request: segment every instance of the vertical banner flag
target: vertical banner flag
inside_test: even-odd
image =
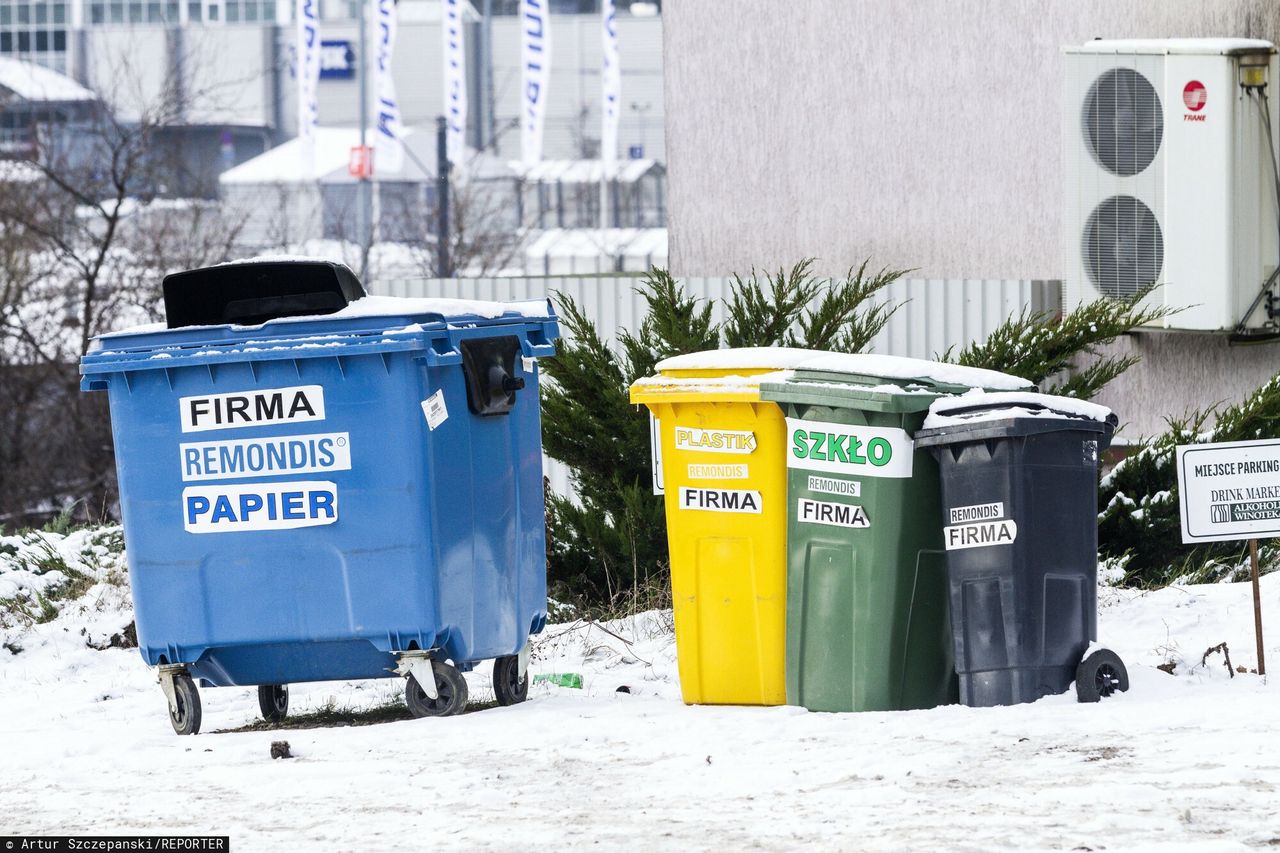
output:
[[[374,145],[374,163],[377,170],[397,173],[403,168],[403,151],[401,139],[401,122],[391,65],[397,33],[397,9],[396,0],[376,0],[376,24],[374,29],[377,41],[375,72],[374,124],[376,129]]]
[[[295,9],[296,26],[295,71],[297,86],[297,112],[298,136],[301,147],[300,153],[304,174],[313,176],[315,172],[315,157],[318,117],[317,90],[320,71],[320,47],[318,16],[318,0],[296,0]]]
[[[606,164],[616,163],[621,99],[621,76],[616,24],[616,11],[615,0],[602,0],[603,29],[602,102],[601,159]]]
[[[522,102],[521,126],[522,159],[527,165],[541,161],[547,96],[549,92],[549,75],[551,59],[549,0],[520,0],[522,78],[521,82]]]
[[[444,67],[444,99],[447,134],[447,151],[450,164],[461,165],[465,152],[468,103],[463,15],[464,0],[443,0],[442,32]]]

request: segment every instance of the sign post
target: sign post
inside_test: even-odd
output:
[[[1209,444],[1181,445],[1176,448],[1176,462],[1180,501],[1182,540],[1185,544],[1206,542],[1248,540],[1254,605],[1256,649],[1259,675],[1265,675],[1265,668],[1257,544],[1258,538],[1280,537],[1280,439]]]

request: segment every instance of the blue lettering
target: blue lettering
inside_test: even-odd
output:
[[[184,476],[190,476],[200,474],[200,469],[199,465],[200,459],[200,454],[197,448],[188,447],[184,451],[184,460],[185,472]]]
[[[261,510],[264,504],[263,499],[260,495],[248,493],[240,496],[240,520],[246,520],[250,513]]]
[[[283,510],[282,517],[285,519],[301,519],[306,517],[303,506],[303,492],[286,492],[281,495],[282,508]]]
[[[213,524],[223,520],[236,521],[231,502],[226,495],[219,495],[215,502],[213,512],[210,519]]]
[[[326,438],[319,441],[317,447],[319,455],[319,462],[321,467],[329,467],[334,463],[335,459],[332,449],[333,443],[332,439]]]
[[[210,506],[208,499],[201,496],[190,496],[187,500],[187,518],[188,524],[194,524],[198,516],[204,514],[209,510]]]
[[[335,513],[333,505],[334,495],[332,492],[324,491],[310,492],[311,503],[310,504],[310,517],[315,518],[321,517],[321,512],[328,518],[335,518]]]

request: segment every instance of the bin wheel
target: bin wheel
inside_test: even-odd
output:
[[[503,656],[495,659],[493,666],[493,686],[497,702],[504,707],[525,701],[528,694],[529,682],[528,673],[521,679],[519,672],[518,656]]]
[[[1109,649],[1098,649],[1086,657],[1078,666],[1076,672],[1076,691],[1079,702],[1097,702],[1118,692],[1126,692],[1129,688],[1129,680],[1126,668],[1119,656]]]
[[[467,683],[462,673],[454,666],[438,661],[431,661],[438,695],[435,699],[429,698],[412,675],[407,678],[406,689],[406,702],[412,715],[417,718],[447,716],[457,714],[466,708],[468,696]]]
[[[197,689],[191,677],[185,673],[173,676],[174,697],[177,709],[170,709],[169,713],[171,724],[175,732],[180,735],[193,735],[199,733],[202,715],[201,703]]]
[[[288,685],[261,685],[257,687],[259,706],[264,719],[269,722],[279,722],[287,716],[289,700]]]

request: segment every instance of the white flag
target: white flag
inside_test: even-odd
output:
[[[462,163],[466,148],[466,135],[468,102],[466,68],[466,58],[461,0],[444,0],[442,28],[444,67],[444,98],[447,133],[447,157],[454,166]]]
[[[522,104],[522,160],[527,164],[534,164],[542,159],[543,138],[551,59],[550,16],[548,6],[549,0],[520,0],[522,78],[521,82]]]
[[[398,173],[403,165],[402,131],[400,114],[391,67],[397,32],[397,6],[395,0],[376,0],[376,22],[375,29],[376,45],[374,123],[376,130],[374,145],[374,166],[380,172]]]
[[[605,164],[615,163],[617,159],[618,136],[621,98],[621,85],[620,62],[617,37],[615,0],[602,0],[603,29],[602,102],[601,158]]]
[[[300,154],[305,175],[314,175],[318,118],[317,90],[320,71],[320,42],[318,16],[318,0],[295,0],[296,33],[295,54],[295,72],[297,84],[297,113],[298,137],[301,148]]]

